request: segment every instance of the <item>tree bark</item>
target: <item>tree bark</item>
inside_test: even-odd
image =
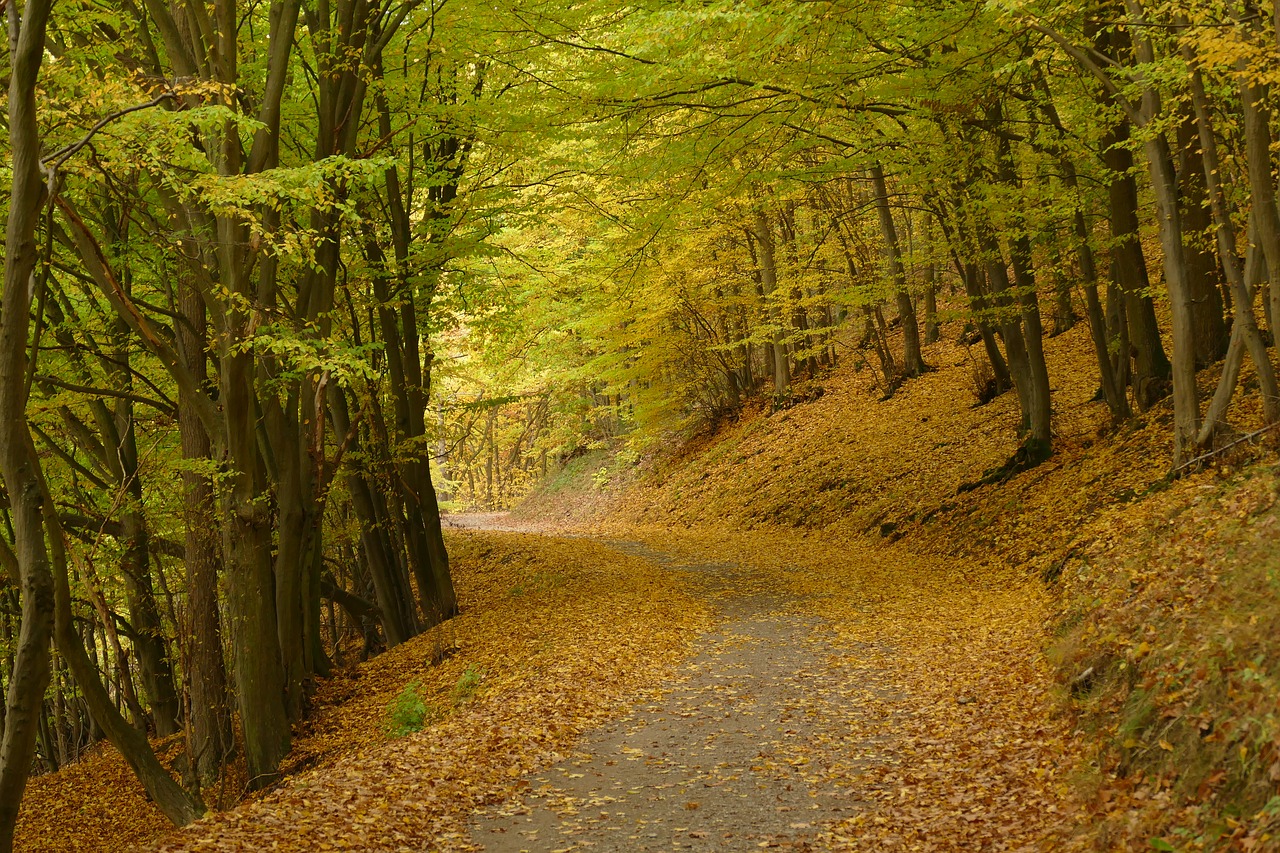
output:
[[[1256,321],[1252,303],[1252,295],[1247,288],[1237,252],[1234,230],[1221,181],[1221,166],[1202,76],[1191,47],[1183,44],[1184,57],[1192,68],[1190,86],[1202,150],[1204,176],[1216,226],[1216,234],[1223,271],[1231,288],[1235,310],[1233,325],[1239,324],[1244,343],[1248,350],[1258,377],[1265,421],[1269,424],[1280,420],[1280,399],[1275,371]],[[1264,217],[1257,216],[1260,227]]]
[[[218,576],[221,563],[215,493],[209,477],[188,465],[182,472],[185,537],[184,563],[187,581],[189,626],[186,637],[186,669],[190,701],[188,724],[188,750],[193,761],[196,780],[206,788],[214,784],[235,750],[218,602]],[[179,276],[179,311],[184,321],[175,323],[175,337],[185,368],[202,385],[208,381],[206,361],[207,327],[205,303],[187,275]],[[179,430],[183,459],[196,464],[210,464],[212,450],[209,437],[187,395],[179,395]]]
[[[1051,414],[1051,390],[1043,346],[1043,328],[1032,261],[1032,253],[1030,241],[1020,215],[1015,213],[1013,233],[1010,237],[1010,258],[1017,287],[1017,302],[1020,308],[1031,382],[1028,400],[1031,406],[1030,430],[1024,445],[1029,460],[1039,461],[1048,458],[1052,451]],[[1019,182],[1011,146],[1007,137],[997,137],[997,173],[1000,181],[1010,188],[1018,188]],[[998,112],[994,117],[997,124],[1003,119]]]
[[[1223,313],[1222,278],[1214,252],[1207,241],[1209,232],[1214,228],[1205,176],[1205,163],[1197,128],[1198,122],[1193,112],[1184,107],[1185,115],[1177,130],[1179,182],[1189,286],[1191,290],[1192,312],[1197,367],[1203,368],[1219,360],[1227,349],[1229,336]]]
[[[8,146],[11,152],[11,178],[5,236],[3,292],[0,296],[0,440],[0,467],[9,503],[22,606],[19,636],[5,702],[4,731],[0,746],[0,853],[11,851],[19,808],[34,758],[44,694],[50,675],[50,646],[55,604],[54,580],[44,536],[42,487],[38,464],[27,425],[27,353],[33,277],[38,258],[35,237],[46,191],[40,166],[40,136],[37,121],[36,88],[43,57],[52,0],[29,0],[20,7],[11,2],[4,8],[9,20]]]
[[[1245,82],[1241,87],[1246,155],[1251,204],[1257,239],[1266,262],[1268,283],[1267,298],[1273,340],[1280,341],[1276,326],[1280,321],[1280,215],[1278,211],[1272,165],[1270,122],[1271,118],[1267,103],[1268,88],[1264,85]]]
[[[1148,135],[1143,145],[1157,202],[1159,231],[1164,257],[1165,278],[1169,292],[1173,331],[1173,351],[1172,374],[1175,425],[1173,464],[1176,469],[1197,445],[1200,417],[1195,365],[1194,329],[1190,287],[1184,253],[1183,230],[1178,203],[1177,178],[1167,140],[1162,131]],[[1157,120],[1162,108],[1160,97],[1152,85],[1144,82],[1139,109],[1144,125]],[[1152,64],[1155,58],[1150,40],[1145,35],[1134,39],[1136,57],[1141,64]],[[1129,21],[1140,33],[1146,30],[1140,0],[1125,0]]]
[[[918,319],[908,289],[906,275],[895,225],[888,200],[888,194],[883,170],[880,164],[876,164],[870,169],[881,232],[886,248],[886,256],[904,338],[903,376],[916,377],[929,370],[922,357]]]
[[[758,206],[753,213],[753,234],[758,251],[757,262],[763,291],[766,302],[771,303],[770,314],[774,327],[772,340],[774,394],[776,403],[790,398],[791,373],[783,336],[784,316],[774,300],[777,284],[777,270],[772,229],[768,216]]]
[[[1134,160],[1128,146],[1130,133],[1128,120],[1120,119],[1107,131],[1102,141],[1102,159],[1112,175],[1108,185],[1109,219],[1112,239],[1111,258],[1111,277],[1124,300],[1123,310],[1129,347],[1126,359],[1131,359],[1129,378],[1139,410],[1145,411],[1166,395],[1173,368],[1164,351],[1152,301],[1147,294],[1150,284],[1140,240],[1137,185],[1133,175]],[[1117,61],[1130,48],[1126,40],[1116,45],[1122,34],[1104,32],[1096,39],[1099,52]],[[1115,106],[1115,98],[1108,95],[1102,98],[1107,105]],[[1180,249],[1178,261],[1169,261],[1182,267]],[[1171,193],[1176,202],[1176,181]],[[1167,142],[1160,141],[1167,155]],[[1179,247],[1181,227],[1178,219]]]
[[[51,561],[54,571],[56,609],[55,634],[58,650],[81,690],[90,713],[132,769],[150,798],[174,825],[182,826],[200,817],[205,810],[201,801],[187,793],[167,772],[156,757],[144,731],[129,724],[113,704],[96,668],[86,652],[75,626],[63,538],[52,501],[46,490],[44,496],[45,523],[50,535]]]

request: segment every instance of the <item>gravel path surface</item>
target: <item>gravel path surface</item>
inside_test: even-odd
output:
[[[834,780],[849,778],[822,765],[824,754],[848,753],[837,748],[858,729],[857,709],[839,701],[849,673],[842,673],[828,641],[830,633],[818,619],[798,616],[792,600],[762,592],[736,565],[670,566],[693,574],[720,608],[723,623],[700,641],[700,650],[662,701],[637,708],[627,717],[585,739],[570,759],[524,780],[523,795],[490,810],[473,824],[472,839],[486,851],[614,850],[618,851],[788,849],[813,850],[819,826],[848,816],[860,807],[855,793]],[[665,555],[633,543],[612,543],[621,551],[669,565]]]

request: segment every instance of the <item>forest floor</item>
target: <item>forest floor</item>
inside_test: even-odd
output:
[[[20,849],[303,850],[737,850],[759,847],[859,850],[1060,849],[1073,822],[1069,780],[1074,749],[1064,718],[1054,713],[1052,674],[1038,653],[1046,602],[1038,584],[962,561],[945,562],[880,542],[799,533],[633,530],[627,540],[495,531],[501,516],[454,520],[485,529],[450,533],[465,611],[449,637],[455,652],[439,665],[428,660],[440,638],[422,637],[370,661],[325,687],[324,705],[300,740],[288,782],[260,798],[167,834],[127,778],[111,793],[63,788],[58,802],[44,776],[34,784]],[[422,731],[394,738],[386,732],[387,710],[410,683],[436,712]],[[469,671],[482,674],[465,696],[458,693]]]
[[[634,531],[642,541],[614,545],[686,575],[719,617],[657,701],[641,704],[625,717],[588,735],[565,761],[534,775],[520,796],[491,807],[473,826],[472,837],[485,851],[622,850],[1050,850],[1063,849],[1075,821],[1068,777],[1075,762],[1070,734],[1048,698],[1053,682],[1048,667],[1035,663],[1045,599],[1036,585],[866,542],[797,535]]]
[[[849,850],[1275,849],[1280,813],[1280,558],[1271,533],[1280,526],[1275,465],[1249,442],[1174,481],[1167,480],[1169,417],[1165,404],[1117,429],[1096,401],[1086,329],[1048,341],[1056,418],[1055,457],[1005,483],[964,489],[1013,452],[1015,404],[1011,394],[975,407],[967,350],[944,341],[928,350],[936,369],[885,400],[854,360],[809,386],[809,402],[775,413],[755,412],[639,472],[622,460],[591,458],[573,480],[553,483],[513,514],[453,518],[448,537],[463,614],[449,624],[323,682],[280,786],[179,832],[170,831],[108,748],[63,771],[33,780],[18,833],[22,850],[388,850],[745,849],[751,846]],[[388,719],[407,696],[427,707],[423,731],[393,738]],[[1245,394],[1232,419],[1249,430],[1257,399]]]

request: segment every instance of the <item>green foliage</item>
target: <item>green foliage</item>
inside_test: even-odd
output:
[[[415,679],[405,687],[387,709],[382,729],[389,738],[396,738],[418,732],[438,718],[438,711],[427,703],[421,692],[421,681]]]
[[[453,698],[455,705],[461,705],[471,701],[475,698],[481,687],[486,674],[485,670],[473,664],[469,664],[457,681],[453,689]]]

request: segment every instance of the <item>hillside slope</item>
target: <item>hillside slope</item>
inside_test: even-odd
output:
[[[916,553],[961,557],[1042,579],[1055,603],[1044,627],[1043,648],[1058,670],[1064,704],[1090,748],[1090,758],[1077,770],[1080,792],[1096,813],[1080,832],[1100,849],[1280,849],[1280,701],[1280,562],[1273,542],[1280,520],[1273,453],[1267,436],[1241,443],[1177,478],[1169,478],[1170,418],[1167,402],[1129,423],[1112,427],[1099,401],[1086,328],[1080,327],[1047,343],[1055,410],[1055,454],[1050,461],[1004,483],[972,487],[1015,450],[1016,401],[1011,394],[977,407],[966,349],[944,341],[927,351],[933,370],[885,401],[852,358],[823,380],[821,398],[771,415],[756,413],[635,473],[618,465],[577,484],[591,495],[574,507],[561,486],[553,502],[536,495],[517,515],[610,528],[800,528],[899,543]],[[1257,399],[1246,392],[1231,415],[1237,429],[1256,429]]]

